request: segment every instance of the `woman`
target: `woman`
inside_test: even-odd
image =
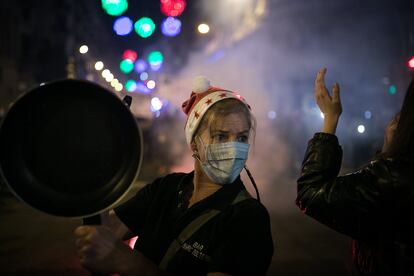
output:
[[[339,84],[334,84],[331,97],[325,86],[324,77],[327,69],[321,69],[317,75],[315,85],[315,96],[317,104],[324,115],[324,120],[322,132],[316,133],[309,143],[303,164],[301,176],[298,180],[297,204],[303,212],[330,227],[353,238],[353,256],[356,267],[360,275],[414,275],[414,217],[412,213],[412,207],[414,203],[414,98],[414,78],[407,91],[401,110],[390,123],[386,129],[382,152],[371,162],[360,170],[344,176],[338,176],[341,165],[342,151],[335,133],[338,121],[342,111],[339,93]]]
[[[185,128],[186,140],[193,153],[194,161],[194,171],[190,173],[174,173],[156,180],[142,189],[131,199],[111,212],[104,220],[104,227],[81,226],[76,229],[78,252],[83,265],[93,271],[101,273],[119,273],[123,275],[207,275],[211,276],[240,275],[265,275],[273,253],[273,246],[268,212],[262,204],[247,193],[239,175],[248,157],[249,143],[254,126],[254,120],[250,112],[250,108],[241,96],[233,92],[210,86],[205,78],[200,77],[195,80],[190,99],[183,103],[183,110],[188,117]],[[130,250],[120,239],[138,235],[134,250]]]

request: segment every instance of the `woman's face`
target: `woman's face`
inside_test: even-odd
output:
[[[217,118],[215,122],[211,122],[215,125],[213,126],[204,128],[201,132],[197,134],[194,140],[196,144],[199,156],[203,161],[205,155],[204,151],[205,145],[209,144],[233,142],[249,143],[250,126],[245,114],[240,112],[238,113],[232,113],[223,117]]]

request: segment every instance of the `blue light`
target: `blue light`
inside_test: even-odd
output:
[[[117,35],[124,36],[125,36],[132,32],[133,28],[133,22],[129,17],[123,16],[125,17],[120,17],[117,19],[116,19],[114,23],[113,28]]]
[[[364,115],[366,119],[371,119],[372,115],[372,113],[368,110],[366,111],[365,111]]]
[[[141,73],[145,71],[146,69],[147,71],[148,65],[146,61],[142,59],[138,59],[135,63],[135,67],[134,68],[137,73]]]
[[[150,63],[150,66],[152,70],[153,71],[157,72],[158,71],[162,68],[162,62],[157,62],[159,63]]]
[[[269,111],[267,115],[268,115],[268,118],[272,120],[276,118],[277,116],[276,112],[272,110],[270,111]]]
[[[180,20],[176,18],[172,17],[167,17],[162,23],[161,28],[162,32],[165,36],[169,36],[172,37],[176,36],[180,33],[182,24]]]
[[[142,72],[140,75],[141,82],[142,81],[144,81],[148,79],[148,77],[149,77],[147,72]]]
[[[147,87],[143,82],[137,82],[136,91],[139,92],[146,94],[148,94],[152,92],[152,90]]]
[[[162,101],[157,97],[153,97],[151,100],[151,111],[153,112],[160,111],[163,105]]]

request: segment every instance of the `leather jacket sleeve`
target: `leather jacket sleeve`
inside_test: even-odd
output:
[[[384,217],[387,213],[382,209],[385,205],[383,197],[383,179],[389,179],[387,167],[380,162],[374,161],[360,170],[351,174],[337,177],[341,166],[342,150],[335,135],[323,133],[316,133],[309,143],[302,166],[301,176],[297,181],[297,196],[296,203],[303,212],[320,222],[342,233],[357,239],[363,238],[368,239],[373,238],[374,228],[383,227]]]

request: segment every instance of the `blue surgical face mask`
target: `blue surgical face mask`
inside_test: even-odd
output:
[[[228,142],[226,143],[218,143],[205,145],[205,160],[203,161],[199,160],[204,171],[209,178],[215,183],[223,185],[232,183],[237,178],[244,167],[248,157],[249,148],[249,144],[238,142]]]

